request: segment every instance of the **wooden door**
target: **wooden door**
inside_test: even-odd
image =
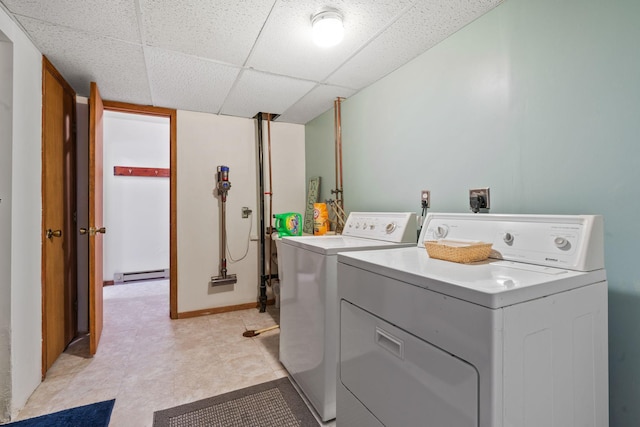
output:
[[[91,355],[96,354],[102,330],[103,322],[103,236],[106,231],[103,226],[103,116],[104,106],[96,83],[91,82],[89,104],[89,231],[89,314],[90,350]]]
[[[42,354],[43,376],[74,337],[77,329],[77,312],[76,247],[74,218],[75,214],[75,92],[47,59],[43,57],[43,96],[42,181],[43,214],[42,235],[42,261],[43,289],[42,300],[43,350]]]

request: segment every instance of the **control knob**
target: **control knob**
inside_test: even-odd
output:
[[[448,227],[445,225],[439,225],[441,226],[437,226],[434,232],[435,237],[439,239],[442,238],[446,237],[446,236],[448,233]]]
[[[514,238],[513,234],[507,232],[503,234],[503,241],[507,244],[512,244],[514,240]]]
[[[395,222],[391,222],[386,225],[385,230],[387,234],[390,234],[396,229],[397,225]]]
[[[569,242],[566,238],[558,236],[554,239],[554,243],[557,248],[562,249],[566,248],[569,244]]]

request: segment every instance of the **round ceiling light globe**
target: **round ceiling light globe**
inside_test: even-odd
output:
[[[322,12],[312,17],[313,39],[316,44],[321,47],[330,47],[338,44],[342,41],[344,34],[344,29],[341,15],[336,12]]]

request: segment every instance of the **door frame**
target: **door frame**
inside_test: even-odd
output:
[[[178,319],[177,282],[177,184],[177,114],[176,110],[167,108],[132,104],[121,102],[103,100],[104,111],[113,111],[125,113],[138,114],[169,118],[170,124],[170,218],[170,291],[169,295],[170,301],[170,319]]]

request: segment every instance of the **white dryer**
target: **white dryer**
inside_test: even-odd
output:
[[[338,356],[337,254],[348,251],[382,249],[406,247],[415,247],[417,226],[415,213],[373,213],[353,212],[347,218],[342,235],[286,237],[281,240],[279,250],[281,279],[280,288],[280,347],[279,356],[282,363],[324,421],[335,418],[336,404],[335,399]]]
[[[599,216],[490,215],[475,214],[431,214],[426,217],[417,248],[343,253],[338,256],[338,293],[340,301],[340,335],[337,422],[338,426],[531,427],[608,426],[608,373],[607,286],[603,250],[603,219]],[[448,238],[492,242],[493,252],[489,260],[472,264],[461,264],[429,258],[422,241]]]

